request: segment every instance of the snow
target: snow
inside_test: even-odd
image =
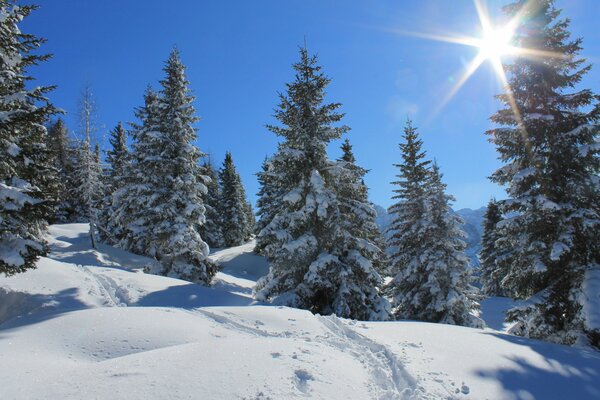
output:
[[[600,265],[596,265],[588,270],[587,270],[584,278],[584,282],[582,286],[583,290],[583,295],[581,302],[585,316],[585,319],[589,329],[593,329],[600,330]]]
[[[106,246],[90,249],[87,224],[52,225],[48,239],[53,252],[38,262],[37,269],[8,278],[0,277],[0,353],[5,366],[0,377],[0,399],[105,399],[286,399],[290,398],[357,399],[594,399],[600,398],[600,354],[590,349],[567,347],[503,334],[502,312],[511,305],[508,299],[492,298],[482,302],[482,315],[491,329],[477,329],[409,321],[389,322],[363,322],[315,315],[303,310],[257,304],[250,296],[255,280],[268,271],[264,259],[252,253],[253,243],[213,251],[209,258],[223,266],[211,288],[141,272],[152,260]],[[597,294],[598,270],[587,281]]]

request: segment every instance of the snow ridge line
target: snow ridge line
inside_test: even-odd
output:
[[[364,362],[373,378],[373,384],[368,386],[374,391],[374,398],[385,400],[406,400],[429,399],[435,398],[426,394],[423,388],[419,387],[414,379],[404,368],[401,361],[385,346],[370,339],[352,329],[336,316],[317,316],[320,322],[339,340],[335,343],[331,341],[327,342],[343,351],[347,351],[350,344],[354,353]]]

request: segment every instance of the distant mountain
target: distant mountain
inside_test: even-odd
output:
[[[479,262],[477,258],[477,254],[481,247],[481,239],[483,232],[483,224],[486,207],[482,207],[475,210],[466,208],[455,211],[465,222],[462,228],[468,236],[464,239],[467,243],[467,247],[465,251],[467,255],[471,260],[472,265],[475,267],[479,267]],[[390,225],[392,221],[392,216],[388,213],[386,209],[378,205],[373,205],[377,213],[376,221],[383,233]]]

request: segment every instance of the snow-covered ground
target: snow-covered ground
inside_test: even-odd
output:
[[[38,262],[38,269],[9,278],[0,278],[0,399],[287,399],[291,398],[360,399],[600,399],[600,354],[592,350],[573,348],[514,337],[503,333],[502,313],[511,303],[505,299],[488,299],[481,308],[490,328],[483,330],[415,322],[361,322],[313,315],[301,310],[257,304],[251,297],[252,284],[268,270],[265,261],[252,253],[252,244],[216,251],[210,256],[224,266],[211,289],[173,279],[145,274],[140,270],[152,260],[106,246],[91,250],[87,237],[87,224],[53,225],[49,238],[53,252]]]

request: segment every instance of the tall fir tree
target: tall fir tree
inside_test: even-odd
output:
[[[70,196],[74,203],[75,221],[90,222],[90,237],[94,247],[96,243],[97,220],[103,192],[101,167],[92,147],[92,141],[96,131],[96,126],[95,122],[96,116],[95,102],[90,88],[87,84],[82,91],[79,106],[80,139],[76,141],[75,149],[73,183]]]
[[[481,243],[481,249],[478,255],[480,263],[480,280],[483,294],[490,296],[504,296],[507,294],[503,287],[503,281],[507,271],[504,271],[495,263],[499,256],[496,247],[496,243],[500,236],[498,224],[502,219],[502,215],[498,203],[495,199],[491,199],[488,203],[484,217],[484,228]]]
[[[119,223],[115,219],[115,208],[113,205],[113,194],[126,183],[126,169],[130,161],[130,156],[127,144],[127,132],[120,121],[110,134],[109,143],[112,147],[106,153],[107,170],[104,173],[104,187],[102,205],[98,218],[99,230],[99,234],[102,241],[111,244],[116,244],[118,240],[114,233],[119,231]]]
[[[249,238],[249,239],[253,237],[256,227],[256,216],[251,202],[248,199],[245,203],[244,211],[246,216],[246,227],[245,236]],[[245,191],[244,194],[245,196]]]
[[[390,252],[390,273],[394,274],[401,270],[412,260],[419,256],[421,245],[426,239],[426,211],[427,187],[429,179],[429,170],[431,162],[425,159],[426,154],[422,149],[423,143],[409,119],[404,129],[404,142],[399,144],[403,163],[393,165],[399,169],[398,180],[391,183],[398,187],[393,190],[393,198],[398,201],[388,208],[388,213],[392,215],[392,221],[388,229],[388,248]]]
[[[515,37],[515,46],[531,49],[537,56],[517,55],[512,63],[504,66],[509,76],[507,92],[498,97],[506,106],[491,117],[501,127],[487,132],[505,164],[492,175],[491,180],[507,187],[509,199],[501,202],[501,212],[511,216],[501,223],[502,237],[496,242],[501,252],[506,253],[501,266],[508,271],[505,281],[510,292],[520,299],[530,299],[528,304],[509,311],[508,319],[514,323],[511,333],[568,344],[575,343],[585,333],[596,346],[600,346],[600,325],[588,317],[593,309],[600,307],[597,294],[588,291],[586,282],[592,274],[598,274],[600,265],[600,162],[598,141],[600,110],[597,96],[589,89],[573,90],[591,68],[579,55],[582,39],[570,39],[568,19],[559,19],[560,11],[555,8],[552,0],[516,1],[503,9],[510,16],[520,15]]]
[[[207,188],[207,192],[204,198],[204,204],[206,209],[205,216],[206,221],[200,228],[201,236],[210,247],[225,247],[222,228],[222,218],[220,212],[221,190],[217,173],[209,159],[202,165],[201,172],[202,176],[206,177],[205,184]]]
[[[478,307],[475,287],[470,284],[469,261],[464,252],[467,244],[462,240],[465,236],[460,227],[463,221],[450,208],[451,196],[447,195],[437,165],[429,166],[430,162],[425,160],[425,153],[422,149],[422,143],[415,128],[408,120],[404,133],[405,143],[401,144],[403,164],[397,165],[400,169],[399,179],[395,184],[399,186],[395,191],[398,202],[389,209],[394,215],[389,243],[392,250],[390,271],[393,278],[386,287],[386,292],[390,295],[396,318],[410,319],[476,327],[482,326],[481,321],[474,315]]]
[[[249,240],[253,230],[253,222],[249,213],[249,207],[244,188],[239,175],[236,170],[231,153],[227,152],[221,169],[219,172],[219,176],[221,191],[221,196],[219,206],[222,228],[224,242],[227,247],[238,246]]]
[[[32,6],[17,6],[14,1],[0,0],[0,272],[8,276],[35,267],[35,260],[46,251],[43,236],[50,210],[48,198],[49,185],[53,170],[48,156],[49,152],[45,145],[47,132],[44,125],[50,116],[58,112],[45,96],[53,87],[38,87],[28,90],[25,83],[33,78],[26,73],[28,68],[48,59],[50,55],[40,55],[31,53],[39,48],[44,41],[32,35],[22,33],[18,25],[36,8]]]
[[[282,199],[283,195],[280,190],[275,184],[275,172],[271,161],[267,156],[262,165],[262,170],[257,175],[260,188],[257,194],[257,212],[258,220],[255,224],[256,243],[254,251],[258,254],[264,255],[264,250],[270,242],[270,236],[265,234],[261,234],[262,230],[267,227],[277,213],[278,208],[282,203]]]
[[[70,222],[73,211],[73,205],[69,194],[72,193],[73,175],[74,175],[73,160],[74,155],[69,136],[68,130],[63,120],[60,118],[49,127],[47,138],[47,145],[50,152],[50,156],[53,166],[57,172],[58,182],[57,187],[55,212],[54,221],[59,222]]]
[[[198,161],[202,154],[193,143],[196,139],[196,131],[193,124],[197,119],[185,72],[178,50],[174,49],[164,67],[166,77],[161,82],[160,96],[149,90],[145,97],[145,107],[137,111],[142,123],[134,133],[133,158],[127,186],[117,191],[115,196],[118,207],[118,216],[124,225],[120,245],[139,253],[155,257],[161,263],[161,269],[148,271],[208,285],[216,272],[216,267],[208,258],[209,248],[200,235],[199,228],[205,221],[205,209],[202,197],[208,190],[204,184],[206,179],[200,172]]]
[[[341,147],[342,155],[338,161],[338,165],[343,167],[343,173],[339,176],[338,190],[340,199],[342,199],[341,213],[345,215],[344,221],[348,223],[354,235],[366,241],[371,247],[371,252],[370,256],[374,268],[381,274],[386,274],[388,269],[388,261],[387,256],[384,252],[386,245],[376,220],[377,214],[373,205],[368,198],[368,189],[364,181],[364,177],[368,171],[356,165],[356,159],[354,155],[352,146],[346,137]]]
[[[161,148],[165,139],[160,131],[159,120],[160,105],[158,94],[149,87],[144,94],[144,106],[136,109],[136,116],[142,123],[134,124],[132,133],[133,139],[130,163],[125,164],[122,186],[114,191],[112,198],[112,205],[114,212],[112,219],[116,226],[112,233],[116,245],[135,253],[158,257],[153,252],[152,244],[154,240],[152,228],[156,218],[153,200],[153,193],[164,185],[162,179],[161,158],[156,156],[161,154]]]
[[[306,309],[316,313],[327,314],[334,313],[343,317],[366,319],[384,319],[388,317],[387,303],[379,294],[376,288],[382,281],[372,264],[376,261],[370,256],[374,250],[364,238],[354,236],[352,221],[346,221],[342,211],[349,202],[338,194],[337,187],[352,170],[327,159],[326,146],[332,140],[338,138],[350,128],[343,126],[333,126],[344,117],[336,111],[340,107],[339,103],[323,104],[326,86],[331,82],[321,71],[315,56],[310,56],[304,47],[300,52],[300,61],[293,66],[296,73],[295,81],[287,85],[287,94],[280,94],[280,103],[274,115],[283,126],[268,126],[269,130],[283,139],[276,154],[271,158],[268,176],[272,185],[283,195],[275,213],[259,235],[267,244],[263,251],[270,263],[269,273],[258,282],[255,292],[258,299]]]

